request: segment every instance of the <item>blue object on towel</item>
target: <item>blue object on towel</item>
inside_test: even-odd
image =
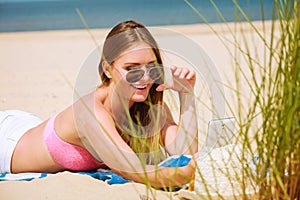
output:
[[[176,156],[172,156],[161,162],[159,165],[160,166],[171,168],[174,167],[182,167],[187,165],[190,161],[192,157],[193,156],[187,155],[174,155]]]

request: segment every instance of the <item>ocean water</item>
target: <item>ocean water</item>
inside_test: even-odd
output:
[[[142,23],[148,26],[159,25],[175,25],[184,24],[205,23],[184,0],[0,0],[0,32],[34,31],[41,30],[83,29],[85,28],[76,10],[80,10],[90,28],[110,28],[122,21],[133,19]],[[263,19],[267,20],[272,19],[273,0],[262,0],[263,9],[259,0],[239,0],[239,5],[252,20],[259,20]],[[188,0],[206,19],[208,23],[212,23],[223,22],[216,10],[209,0]],[[237,14],[235,7],[231,0],[213,0],[227,21],[232,21],[237,20],[245,21],[241,14]],[[261,15],[263,10],[264,16]]]

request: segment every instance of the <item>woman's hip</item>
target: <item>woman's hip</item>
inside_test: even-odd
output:
[[[10,172],[11,157],[16,146],[21,137],[30,129],[40,124],[42,120],[34,114],[18,110],[7,110],[3,111],[0,111],[0,173]]]

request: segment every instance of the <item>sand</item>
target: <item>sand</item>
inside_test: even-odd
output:
[[[0,33],[0,67],[1,71],[0,78],[0,110],[13,109],[19,109],[34,113],[45,120],[73,103],[73,88],[81,73],[82,66],[86,66],[86,60],[96,47],[96,43],[102,43],[104,37],[108,33],[107,29],[90,30],[95,39],[94,41],[87,30],[75,30],[53,31],[6,33]],[[115,185],[111,186],[105,183],[86,176],[64,172],[47,178],[30,181],[20,181],[0,182],[0,199],[123,199],[142,199],[147,196],[147,190],[143,184],[130,183],[122,185]],[[217,35],[206,25],[195,24],[182,26],[167,26],[159,28],[174,31],[181,35],[186,36],[196,44],[200,45],[213,62],[224,84],[228,84],[234,87],[234,61],[219,37],[224,37],[233,42],[232,35],[224,24],[211,24]],[[259,47],[262,43],[253,31],[247,24],[243,24],[244,35],[249,39],[250,45],[254,46],[260,51]],[[179,199],[176,193],[166,193],[161,191],[151,190],[155,193],[156,199]],[[225,87],[226,100],[231,103],[235,102],[234,93]],[[206,124],[212,115],[207,115],[199,109],[203,113],[199,118],[203,119],[201,123]],[[210,99],[202,93],[200,88],[196,95],[203,98],[206,103]],[[226,106],[226,116],[233,115],[235,111]],[[261,22],[254,22],[255,26],[261,31],[262,26]],[[240,92],[248,99],[249,93],[246,89]],[[270,30],[270,22],[266,24],[266,31]],[[234,30],[235,25],[229,24],[230,29]],[[97,73],[97,61],[93,67]],[[229,49],[234,49],[228,44]],[[201,88],[201,80],[198,84]],[[149,195],[150,199],[155,199]]]

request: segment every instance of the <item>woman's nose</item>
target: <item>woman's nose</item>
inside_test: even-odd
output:
[[[148,82],[150,79],[149,72],[150,71],[146,70],[143,77],[142,77],[141,81],[146,82]]]
[[[148,82],[150,80],[149,71],[148,69],[144,69],[144,74],[142,78],[141,79],[142,82]]]

